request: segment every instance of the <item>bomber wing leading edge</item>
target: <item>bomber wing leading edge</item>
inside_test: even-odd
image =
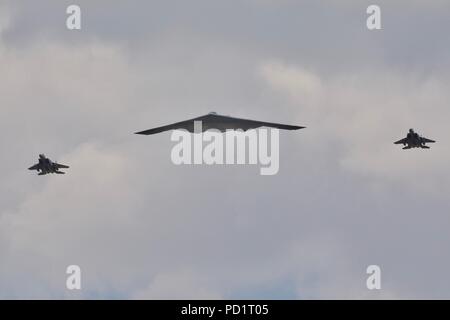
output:
[[[146,135],[150,135],[172,130],[177,130],[184,129],[194,134],[194,122],[201,121],[202,125],[202,132],[211,129],[216,129],[222,132],[229,130],[236,130],[240,129],[246,131],[250,129],[255,129],[261,127],[267,127],[285,130],[298,130],[306,127],[300,126],[288,125],[275,123],[243,119],[220,115],[211,111],[209,114],[195,118],[147,130],[138,132],[135,134]]]

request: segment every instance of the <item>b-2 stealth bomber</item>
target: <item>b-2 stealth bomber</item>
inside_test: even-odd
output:
[[[203,132],[210,129],[215,129],[224,132],[228,130],[241,130],[246,131],[250,129],[255,129],[261,127],[267,127],[288,130],[298,130],[306,127],[266,122],[236,118],[228,116],[220,115],[214,112],[212,112],[206,115],[184,121],[143,131],[135,133],[142,135],[150,135],[166,131],[183,129],[195,134],[195,122],[201,122],[202,126],[201,127]]]

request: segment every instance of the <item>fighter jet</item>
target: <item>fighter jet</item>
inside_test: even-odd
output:
[[[424,137],[422,137],[412,129],[410,129],[406,137],[398,141],[394,142],[394,144],[402,144],[404,145],[403,149],[420,148],[427,149],[431,148],[424,144],[429,143],[435,143],[436,141],[428,139]]]
[[[235,130],[240,129],[245,131],[261,127],[268,127],[287,130],[298,130],[306,127],[258,121],[236,118],[228,116],[220,115],[214,112],[212,112],[206,115],[184,121],[143,131],[135,133],[142,135],[150,135],[166,131],[184,129],[194,134],[194,122],[198,121],[202,121],[202,132],[203,132],[209,129],[216,129],[222,132],[229,130]]]
[[[51,173],[61,174],[65,174],[66,173],[58,170],[64,168],[69,168],[69,166],[64,165],[53,162],[44,155],[45,154],[40,154],[39,157],[39,162],[28,169],[31,170],[36,170],[40,173],[37,175],[45,175]]]

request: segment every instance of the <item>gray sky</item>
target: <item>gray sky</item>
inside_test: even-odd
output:
[[[67,31],[65,8],[74,1],[0,1],[0,137],[2,176],[0,183],[0,298],[450,298],[449,210],[450,172],[450,145],[445,140],[449,137],[450,57],[446,31],[450,29],[450,3],[446,1],[302,1],[298,0],[76,1],[82,10],[82,31]],[[260,176],[257,166],[174,166],[170,159],[170,133],[147,137],[136,136],[131,133],[210,112],[308,126],[305,130],[280,133],[280,172],[274,176]],[[35,163],[40,152],[72,167],[65,176],[38,177],[25,169]],[[405,152],[391,143],[403,137],[410,127],[439,142],[430,149]],[[81,265],[83,290],[75,293],[65,290],[66,268],[69,264]],[[381,6],[383,30],[369,31],[366,27],[366,6],[375,3]],[[366,290],[366,266],[376,264],[382,268],[382,291]]]

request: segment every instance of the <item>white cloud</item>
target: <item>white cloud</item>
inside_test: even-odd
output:
[[[377,70],[355,73],[324,76],[306,70],[300,66],[287,65],[279,62],[268,62],[261,66],[263,78],[274,91],[284,95],[291,105],[292,111],[298,119],[308,119],[310,129],[314,131],[311,143],[322,146],[336,143],[343,152],[336,159],[345,169],[371,179],[398,182],[407,187],[437,192],[450,188],[450,176],[446,168],[450,158],[450,153],[441,140],[450,134],[445,115],[450,116],[450,111],[447,107],[450,96],[445,88],[450,84],[449,77],[429,76],[422,77],[412,72],[407,75],[388,70]],[[430,150],[415,150],[403,151],[397,146],[393,146],[393,142],[403,137],[410,127],[422,134],[438,141]]]
[[[135,299],[219,299],[224,298],[219,293],[207,288],[208,282],[195,275],[196,274],[191,271],[182,270],[178,272],[165,272],[156,275],[148,287],[143,290],[136,293],[133,297]]]
[[[389,40],[364,42],[366,33],[347,34],[361,19],[343,10],[336,17],[322,16],[321,5],[296,10],[303,3],[291,1],[274,4],[277,15],[267,8],[273,2],[248,1],[236,17],[235,5],[205,6],[206,0],[188,4],[174,16],[170,2],[133,12],[124,2],[105,11],[100,3],[83,5],[92,18],[78,38],[54,27],[58,11],[40,9],[41,21],[26,19],[35,14],[34,1],[19,5],[18,15],[2,33],[0,96],[2,178],[0,184],[0,297],[63,298],[183,298],[286,297],[315,298],[446,297],[449,289],[441,277],[447,274],[450,258],[440,249],[447,241],[449,177],[446,168],[449,157],[444,139],[448,135],[448,78],[445,67],[424,74],[406,60],[407,68],[393,68],[395,58],[384,64]],[[280,174],[267,178],[260,177],[256,168],[235,166],[221,167],[174,166],[170,160],[170,135],[139,137],[132,132],[212,111],[308,126],[306,130],[282,133]],[[404,152],[392,144],[411,126],[439,142],[428,152]],[[71,166],[65,176],[38,177],[26,170],[39,152]],[[365,269],[369,263],[380,263],[386,275],[381,295],[365,292]],[[71,263],[82,267],[82,293],[65,291],[66,268]],[[107,24],[120,16],[130,24]],[[420,62],[427,67],[436,63],[434,56]],[[317,24],[320,37],[312,37],[310,27]],[[336,21],[347,21],[342,29],[334,28]],[[416,276],[429,275],[421,283]],[[134,17],[142,12],[146,19]],[[54,8],[51,1],[44,8]]]
[[[0,5],[0,38],[1,40],[2,33],[10,26],[11,20],[11,14],[9,9],[10,8],[4,5]],[[0,44],[1,46],[1,42],[0,40]]]

